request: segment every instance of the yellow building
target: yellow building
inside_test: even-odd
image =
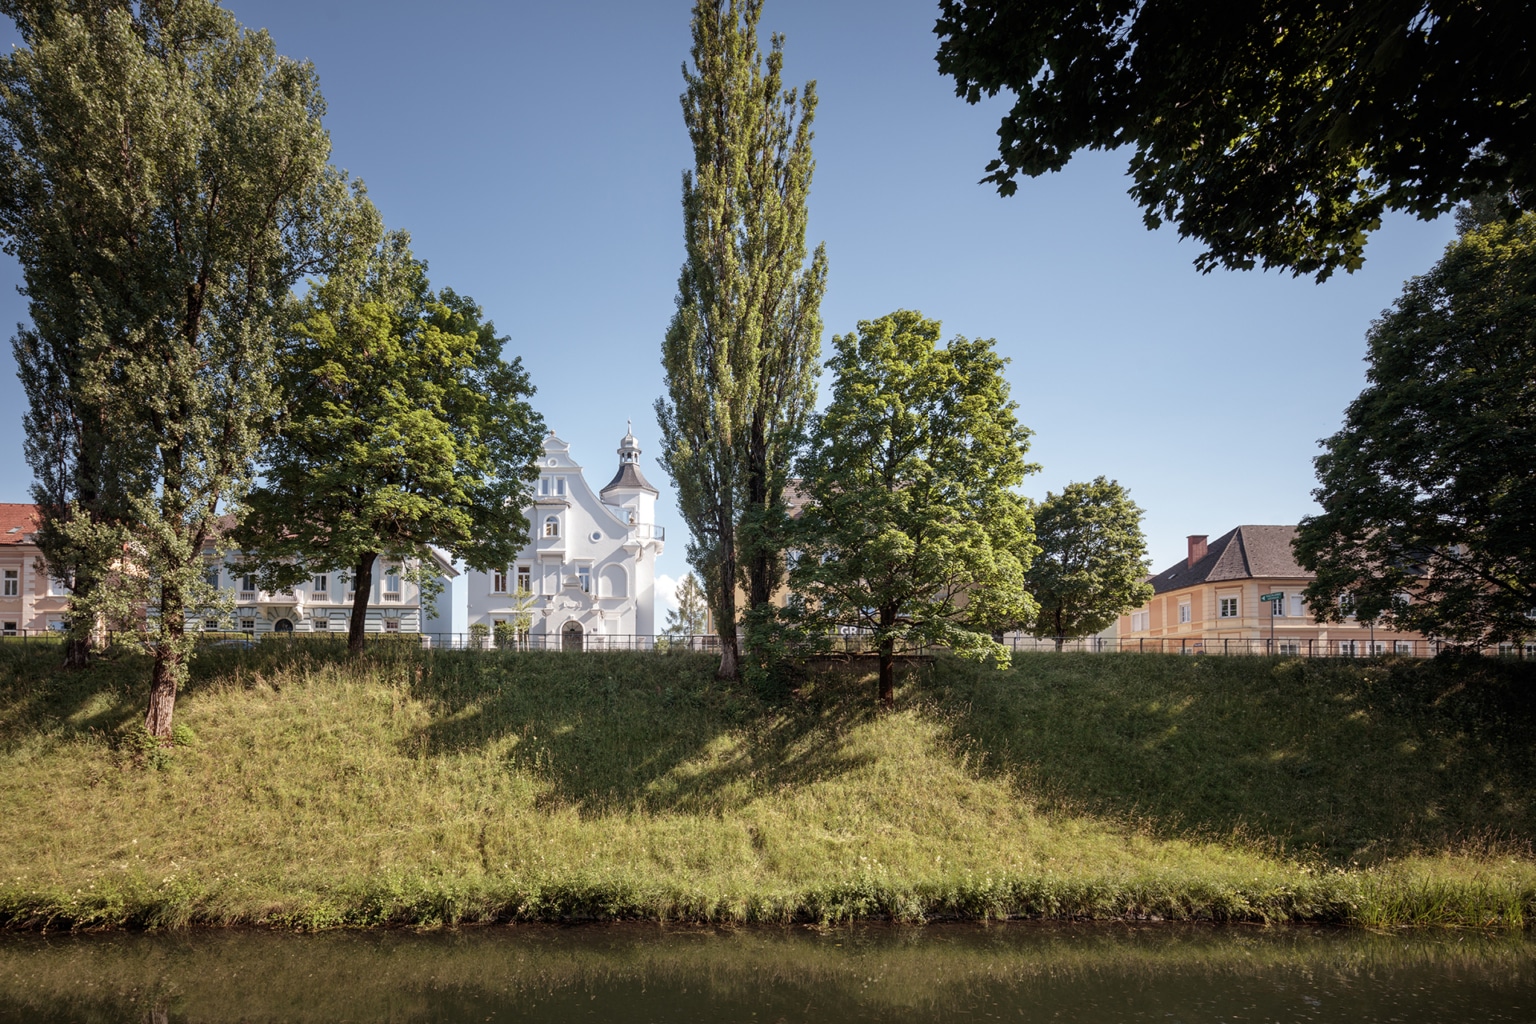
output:
[[[1117,631],[1120,648],[1190,653],[1272,652],[1278,654],[1361,656],[1373,654],[1428,655],[1433,649],[1420,635],[1394,632],[1350,617],[1339,623],[1317,623],[1301,593],[1314,576],[1297,564],[1291,547],[1297,531],[1295,526],[1244,525],[1208,543],[1207,535],[1190,535],[1186,559],[1150,578],[1155,594],[1147,604],[1120,617]]]

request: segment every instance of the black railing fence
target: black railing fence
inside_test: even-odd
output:
[[[1006,636],[1000,642],[1013,653],[1162,654],[1346,659],[1379,657],[1432,658],[1449,645],[1435,640],[1192,638],[1049,638]],[[426,633],[385,631],[364,633],[367,645],[504,654],[524,652],[719,652],[719,638],[712,634],[541,634]],[[203,630],[195,634],[200,646],[213,649],[250,650],[278,645],[297,646],[313,645],[344,646],[349,638],[344,630],[305,632],[259,632]],[[867,633],[824,637],[800,652],[805,655],[874,655],[877,649]],[[0,643],[30,645],[61,644],[66,635],[56,630],[0,630]],[[1536,660],[1536,641],[1485,648],[1485,655]],[[935,653],[935,647],[899,647],[901,656],[925,656]],[[115,646],[120,638],[107,634],[106,646]]]

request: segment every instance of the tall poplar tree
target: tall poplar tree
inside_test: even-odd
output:
[[[293,284],[308,274],[327,274],[334,232],[367,231],[370,209],[327,164],[329,140],[321,125],[323,103],[312,66],[281,58],[267,33],[243,31],[228,13],[208,0],[157,3],[122,0],[4,0],[0,9],[15,21],[24,43],[0,63],[0,230],[22,266],[34,326],[16,339],[32,425],[51,425],[27,451],[38,477],[44,539],[77,560],[72,599],[75,625],[109,611],[140,621],[139,637],[155,659],[146,728],[155,736],[169,736],[175,697],[193,650],[185,619],[215,600],[204,573],[206,553],[217,548],[222,507],[239,498],[275,403],[271,371],[276,325]],[[116,553],[116,572],[101,559]]]
[[[684,66],[686,89],[681,99],[696,166],[682,178],[686,260],[680,276],[677,309],[662,346],[669,393],[656,404],[663,440],[662,461],[677,488],[679,509],[693,534],[688,556],[704,581],[721,641],[721,679],[738,677],[737,586],[744,585],[750,607],[766,605],[783,576],[784,488],[797,441],[814,401],[821,328],[819,307],[826,280],[825,250],[819,245],[807,264],[806,200],[814,166],[811,145],[816,98],[813,81],[800,94],[782,84],[782,37],[774,36],[765,63],[756,41],[763,0],[696,0],[692,18],[692,70]]]

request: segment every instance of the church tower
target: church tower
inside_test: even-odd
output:
[[[637,606],[636,634],[647,635],[656,633],[654,584],[655,578],[655,560],[664,547],[664,533],[655,523],[655,505],[659,492],[644,477],[639,465],[641,450],[633,434],[631,423],[617,450],[619,464],[615,477],[599,492],[604,504],[620,508],[631,529],[623,547],[633,555]]]

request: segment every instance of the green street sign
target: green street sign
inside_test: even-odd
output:
[[[1264,602],[1282,601],[1285,596],[1283,592],[1277,592],[1259,596],[1260,600]]]

